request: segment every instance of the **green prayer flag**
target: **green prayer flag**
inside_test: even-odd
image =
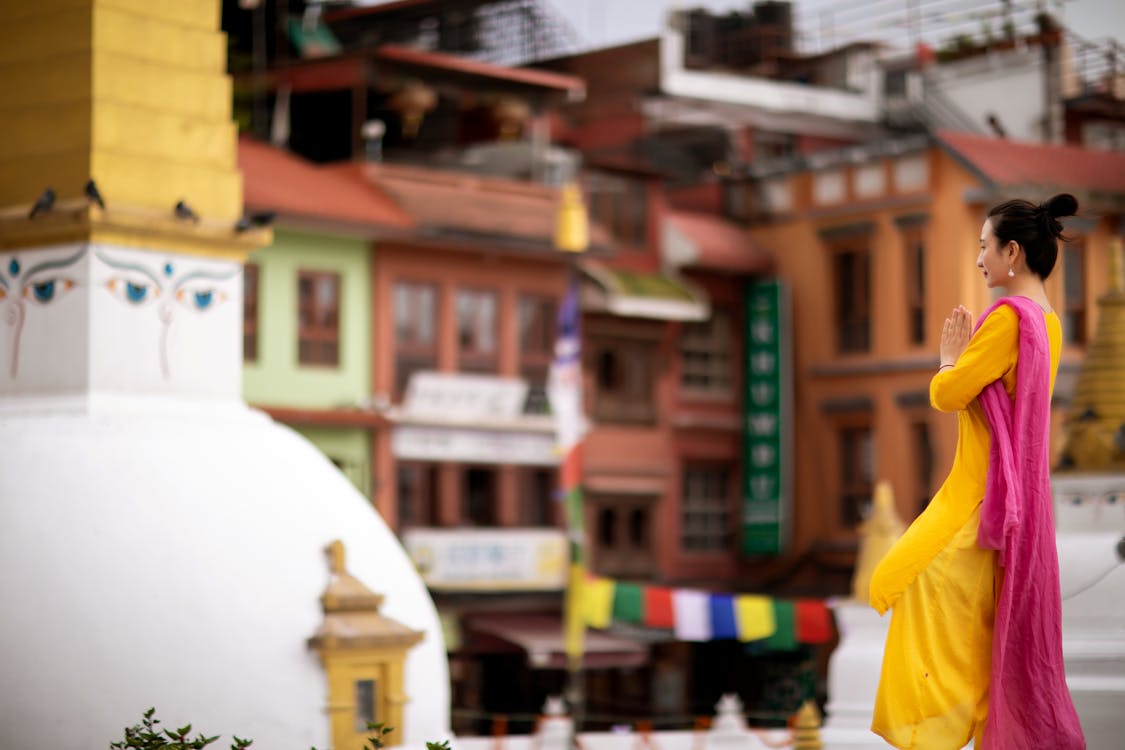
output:
[[[789,601],[781,601],[774,599],[773,604],[776,627],[775,633],[763,641],[765,647],[772,651],[788,651],[797,650],[798,644],[795,635],[795,628],[794,605]]]
[[[632,623],[641,623],[643,619],[643,595],[642,588],[636,584],[622,583],[617,583],[614,591],[612,619]]]

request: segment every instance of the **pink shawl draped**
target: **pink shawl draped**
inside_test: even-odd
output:
[[[988,309],[977,324],[1002,303],[1011,306],[1019,317],[1019,347],[1015,400],[1010,399],[1000,379],[988,385],[978,397],[991,429],[990,461],[978,533],[979,546],[998,551],[1000,586],[995,619],[988,717],[983,744],[989,750],[1083,750],[1086,743],[1067,687],[1062,653],[1060,584],[1049,470],[1050,349],[1043,313],[1038,305],[1025,297],[1005,297]]]

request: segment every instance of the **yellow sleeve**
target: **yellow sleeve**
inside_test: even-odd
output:
[[[1018,315],[1007,305],[1002,305],[986,317],[953,367],[943,369],[934,375],[930,384],[930,404],[939,411],[954,412],[966,409],[985,387],[999,379],[1015,365],[1018,351]]]

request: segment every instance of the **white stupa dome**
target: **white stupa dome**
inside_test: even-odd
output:
[[[425,588],[399,544],[371,506],[327,460],[299,435],[244,407],[226,402],[211,409],[162,399],[133,410],[123,403],[66,413],[56,407],[45,413],[0,413],[0,607],[0,747],[9,750],[102,750],[153,705],[166,727],[187,723],[227,744],[232,734],[253,739],[256,749],[330,747],[326,679],[318,657],[306,645],[323,618],[319,600],[330,575],[323,548],[337,538],[346,545],[348,572],[385,598],[381,613],[426,634],[406,657],[404,725],[391,737],[412,746],[449,737],[448,667],[436,611]]]

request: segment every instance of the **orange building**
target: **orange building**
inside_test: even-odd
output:
[[[980,229],[989,207],[1012,196],[1040,200],[1065,189],[1079,197],[1081,215],[1066,222],[1074,241],[1061,247],[1056,269],[1047,283],[1048,294],[1063,320],[1065,345],[1055,396],[1054,434],[1060,437],[1067,403],[1087,339],[1096,326],[1096,298],[1103,290],[1110,239],[1118,234],[1125,201],[1125,154],[1014,142],[942,132],[934,137],[916,136],[818,154],[802,159],[753,165],[753,176],[735,188],[754,242],[774,256],[778,275],[791,285],[793,309],[795,474],[791,554],[771,565],[755,565],[747,571],[752,580],[785,572],[793,586],[816,579],[822,589],[843,591],[844,578],[822,575],[852,562],[856,525],[865,514],[877,479],[891,482],[900,514],[911,519],[925,506],[951,462],[956,440],[956,419],[930,409],[927,386],[938,362],[938,340],[943,319],[959,303],[979,314],[994,301],[975,267]]]

